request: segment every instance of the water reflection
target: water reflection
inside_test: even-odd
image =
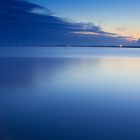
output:
[[[140,91],[139,87],[140,71],[140,58],[100,58],[95,58],[0,58],[0,101],[1,105],[0,110],[1,110],[0,121],[0,135],[3,140],[45,140],[43,139],[51,140],[55,140],[59,139],[64,140],[78,140],[76,139],[85,140],[85,139],[92,140],[116,140],[125,140],[140,139],[139,128],[140,130],[140,119],[139,121],[140,113]]]

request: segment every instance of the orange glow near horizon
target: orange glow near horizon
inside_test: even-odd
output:
[[[130,36],[125,34],[117,34],[116,32],[116,35],[114,34],[115,35],[105,34],[111,37],[117,37],[121,36],[124,37],[129,41],[136,41],[140,38],[137,36],[138,37],[134,36]],[[96,36],[101,35],[102,35],[102,34],[94,32],[91,32],[83,31],[81,32],[74,32],[75,34],[86,35],[98,35]]]
[[[135,41],[139,39],[140,37],[140,31],[138,27],[139,26],[132,27],[134,26],[130,27],[127,27],[127,24],[126,27],[122,28],[124,27],[120,28],[115,28],[114,26],[104,25],[104,26],[103,30],[107,32],[115,33],[116,34],[123,37],[124,35],[124,37],[128,37],[128,40],[131,41]]]

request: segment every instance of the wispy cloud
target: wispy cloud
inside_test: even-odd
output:
[[[129,29],[126,27],[120,27],[115,29],[118,31],[125,31]]]

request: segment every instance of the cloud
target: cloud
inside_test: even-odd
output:
[[[124,27],[120,27],[115,29],[118,31],[125,31],[129,29],[130,28]]]
[[[38,46],[47,45],[52,44],[50,45],[63,44],[67,44],[92,45],[116,45],[129,42],[127,37],[121,37],[116,34],[108,32],[103,31],[102,28],[91,23],[78,23],[70,22],[69,20],[55,16],[54,16],[53,12],[52,12],[46,8],[36,4],[23,0],[0,0],[0,38],[1,38],[0,42],[0,46]]]

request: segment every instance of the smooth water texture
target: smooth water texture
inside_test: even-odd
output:
[[[103,52],[95,57],[91,57],[91,52],[90,53],[89,57],[84,57],[83,54],[78,57],[69,56],[69,57],[36,57],[1,57],[0,60],[0,140],[140,140],[140,134],[139,132],[140,128],[140,58],[136,49],[131,51],[136,52],[136,57],[125,53],[126,58],[121,56],[113,50],[111,54],[115,57],[107,57],[107,54]],[[126,51],[131,52],[128,48]],[[97,49],[95,49],[94,53],[96,53]],[[89,56],[87,52],[85,56]]]

